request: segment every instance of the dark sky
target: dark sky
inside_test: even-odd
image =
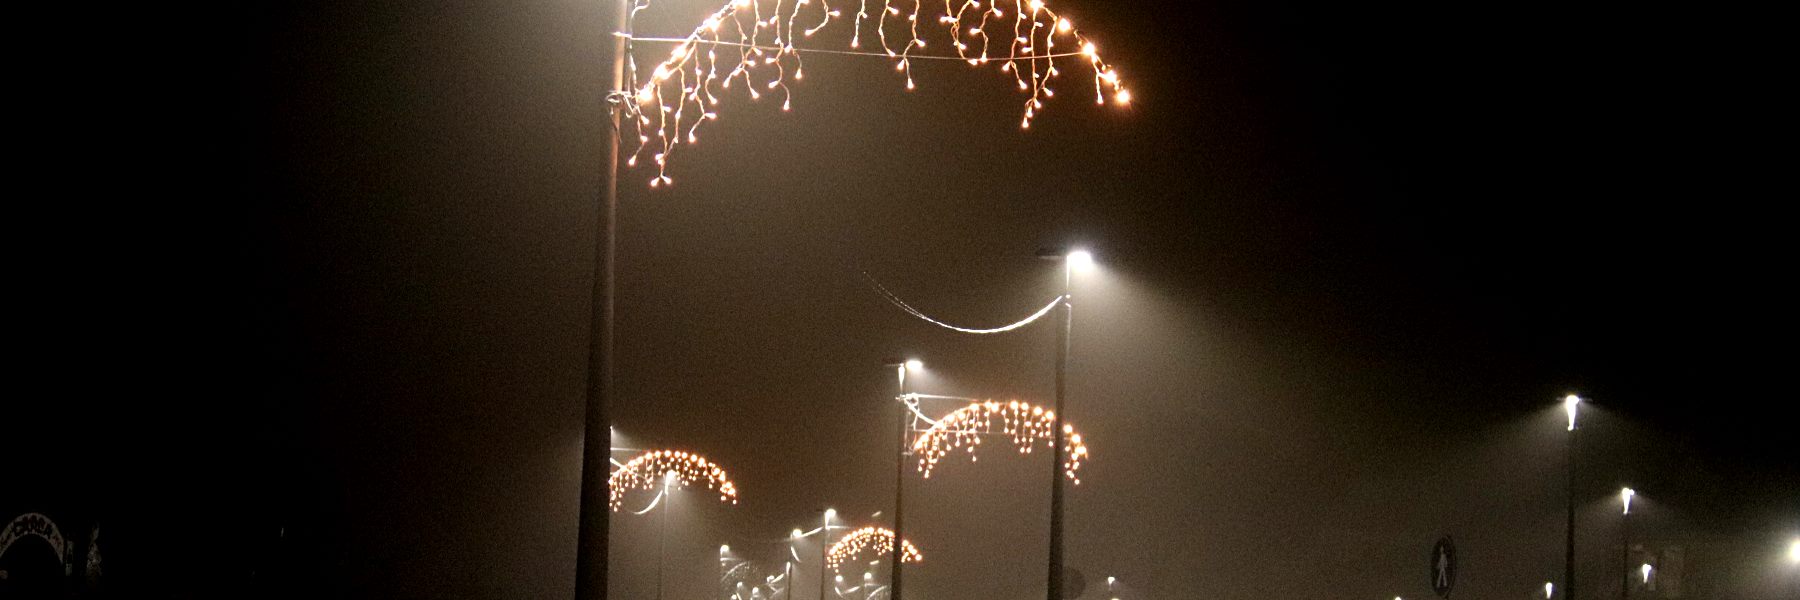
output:
[[[1096,454],[1070,500],[1070,563],[1094,582],[1115,574],[1142,598],[1423,597],[1429,545],[1449,533],[1464,555],[1460,597],[1518,598],[1561,572],[1563,439],[1556,400],[1572,390],[1593,398],[1580,483],[1584,575],[1611,582],[1612,494],[1623,483],[1643,492],[1646,532],[1758,543],[1800,531],[1784,348],[1795,330],[1776,159],[1755,149],[1778,136],[1764,116],[1756,16],[1667,14],[1640,7],[1504,4],[1258,2],[1129,4],[1066,0],[1052,5],[1075,16],[1134,85],[1130,109],[1096,108],[1073,84],[1023,133],[1008,80],[994,71],[925,64],[910,95],[882,60],[812,56],[792,114],[740,98],[672,168],[673,189],[648,190],[649,170],[621,170],[616,428],[626,446],[690,448],[726,466],[743,492],[736,508],[681,495],[671,513],[670,586],[683,597],[701,597],[718,543],[772,560],[781,537],[829,505],[864,525],[890,506],[892,477],[889,355],[927,361],[926,392],[1049,402],[1055,332],[1041,324],[996,338],[955,335],[906,316],[868,288],[865,272],[927,312],[964,324],[1004,323],[1054,296],[1054,267],[1031,256],[1042,245],[1089,246],[1102,268],[1078,283],[1069,415]],[[571,587],[604,68],[597,2],[472,1],[188,6],[117,18],[86,35],[110,41],[26,61],[13,237],[18,349],[5,456],[21,457],[0,493],[0,509],[54,511],[111,525],[109,575],[142,594],[475,598],[568,597]],[[1041,593],[1047,459],[994,454],[909,486],[908,526],[928,557],[907,587],[921,599],[1028,598]],[[654,520],[614,517],[614,591],[645,598],[655,565]],[[20,20],[61,25],[84,17],[57,11]],[[668,0],[670,9],[703,15],[710,3]]]

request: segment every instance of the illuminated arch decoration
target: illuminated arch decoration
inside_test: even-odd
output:
[[[737,503],[737,489],[722,468],[697,454],[673,450],[655,450],[639,455],[626,463],[609,477],[610,507],[615,513],[620,510],[624,494],[632,490],[650,490],[656,488],[667,474],[675,474],[674,483],[683,488],[704,483],[708,489],[717,490],[722,502]]]
[[[52,519],[45,515],[33,512],[19,515],[6,525],[4,529],[0,529],[0,556],[4,556],[7,550],[15,543],[25,537],[37,537],[45,541],[51,548],[59,563],[68,570],[72,548]]]
[[[826,561],[828,566],[835,571],[845,562],[865,552],[869,552],[876,556],[890,556],[892,552],[894,535],[891,530],[875,527],[865,527],[848,533],[831,547],[827,554]],[[922,561],[922,555],[909,540],[903,540],[902,563],[917,563]]]
[[[717,118],[721,98],[739,78],[752,101],[779,90],[784,111],[792,109],[790,84],[804,79],[802,50],[886,57],[905,78],[905,90],[916,89],[911,67],[916,59],[959,60],[977,68],[996,61],[1026,96],[1020,128],[1029,129],[1032,119],[1056,93],[1049,85],[1061,74],[1058,57],[1092,69],[1095,104],[1104,104],[1108,96],[1123,106],[1132,98],[1115,68],[1102,59],[1095,44],[1066,17],[1045,6],[1044,0],[943,0],[942,13],[931,14],[937,4],[926,0],[837,0],[838,8],[830,0],[730,0],[684,38],[638,37],[627,33],[630,86],[612,100],[625,110],[633,136],[621,130],[621,139],[636,139],[626,164],[633,167],[647,149],[659,170],[650,187],[672,183],[666,171],[669,158],[678,143],[697,143],[701,124]],[[852,22],[851,51],[802,49],[795,44],[834,23],[847,21]],[[631,41],[675,43],[667,58],[650,70],[648,80],[640,80]],[[955,55],[922,53],[929,43],[920,31],[920,19],[942,30],[931,43],[953,47]],[[648,8],[651,0],[634,0],[631,16]],[[857,9],[853,17],[844,14],[853,1]]]
[[[973,402],[935,422],[915,440],[912,446],[914,454],[919,456],[919,470],[926,479],[941,459],[957,448],[964,449],[972,460],[978,460],[976,452],[984,435],[1000,434],[1010,437],[1020,454],[1028,454],[1040,443],[1053,448],[1055,438],[1053,431],[1055,416],[1054,411],[1015,400],[1003,404],[995,401]],[[1065,449],[1064,473],[1077,485],[1081,482],[1076,473],[1089,454],[1081,436],[1071,425],[1064,423]]]

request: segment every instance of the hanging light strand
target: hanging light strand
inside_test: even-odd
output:
[[[1066,297],[1060,295],[1032,314],[1018,321],[1002,326],[990,328],[973,328],[954,325],[932,317],[912,306],[884,287],[871,276],[864,274],[871,286],[890,303],[911,315],[925,321],[944,328],[963,333],[976,334],[994,334],[1008,332],[1026,326],[1050,313]]]
[[[961,449],[974,461],[979,460],[976,452],[982,444],[982,436],[998,433],[1010,438],[1019,454],[1030,454],[1039,443],[1054,448],[1055,412],[1015,400],[1004,403],[990,401],[974,402],[936,421],[912,443],[913,454],[919,457],[918,469],[928,480],[932,471],[943,458],[955,450]],[[1065,460],[1062,466],[1065,475],[1079,485],[1077,471],[1088,456],[1088,450],[1081,435],[1065,422]]]
[[[976,68],[988,64],[995,28],[1010,25],[1012,34],[1000,70],[1011,75],[1024,99],[1021,126],[1025,130],[1055,92],[1050,84],[1061,75],[1058,58],[1084,62],[1093,73],[1096,104],[1104,104],[1109,94],[1118,104],[1128,104],[1130,95],[1114,67],[1102,59],[1094,42],[1068,19],[1047,7],[1043,0],[1011,0],[1011,12],[999,5],[1009,0],[964,0],[956,6],[945,0],[942,13],[930,19],[923,0],[884,0],[872,15],[872,0],[860,0],[854,17],[848,19],[827,0],[730,0],[683,38],[638,37],[626,31],[630,89],[608,96],[623,112],[631,136],[621,129],[621,138],[632,146],[626,166],[634,168],[646,152],[658,168],[650,187],[672,184],[667,167],[678,143],[698,144],[701,125],[717,118],[722,95],[740,78],[752,102],[779,90],[784,111],[792,109],[792,84],[804,80],[803,50],[795,44],[836,22],[851,22],[850,50],[834,54],[872,55],[889,59],[904,78],[904,90],[917,89],[911,65],[915,59],[961,60]],[[675,47],[642,78],[637,65],[634,41],[673,43]],[[918,26],[921,19],[942,29],[956,55],[914,54],[930,45]],[[866,20],[871,21],[881,52],[861,51]],[[649,0],[634,0],[631,18],[649,7]],[[1059,40],[1078,49],[1073,52],[1054,52]],[[795,32],[801,19],[817,24]],[[970,42],[980,37],[979,52]],[[772,5],[765,16],[764,2]]]
[[[891,530],[877,527],[865,527],[848,533],[831,547],[827,554],[826,563],[834,572],[845,562],[865,552],[869,552],[876,556],[886,556],[892,554],[894,534]],[[922,555],[910,540],[903,540],[901,561],[907,563],[916,563],[922,561]]]
[[[615,512],[621,510],[624,495],[631,490],[651,490],[663,484],[663,478],[672,476],[670,483],[680,487],[688,487],[704,483],[707,488],[717,491],[722,502],[737,503],[737,489],[722,468],[699,455],[683,451],[669,450],[655,450],[639,455],[626,463],[609,477],[610,507]]]

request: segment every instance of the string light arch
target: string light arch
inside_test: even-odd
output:
[[[625,463],[609,476],[610,508],[615,512],[620,511],[624,495],[629,491],[655,489],[664,477],[673,474],[673,484],[685,488],[703,484],[709,489],[717,492],[721,501],[735,505],[738,499],[736,487],[723,468],[698,454],[683,451],[663,449],[645,452]]]
[[[982,402],[973,402],[932,423],[912,444],[913,453],[919,460],[918,469],[927,480],[939,462],[954,450],[963,449],[973,462],[984,436],[1001,435],[1009,437],[1020,454],[1030,454],[1040,443],[1053,449],[1055,442],[1054,429],[1055,413],[1042,407],[1015,400],[1004,403],[990,400]],[[1081,435],[1070,424],[1064,423],[1065,459],[1062,467],[1065,475],[1078,486],[1080,482],[1077,472],[1089,453]]]
[[[874,56],[892,61],[908,92],[917,88],[911,69],[916,60],[956,60],[978,68],[994,62],[1012,79],[1025,99],[1020,127],[1028,130],[1033,119],[1056,93],[1050,84],[1063,73],[1057,63],[1083,65],[1092,72],[1095,104],[1128,104],[1132,98],[1117,69],[1102,59],[1097,45],[1068,18],[1047,6],[1044,0],[943,0],[941,13],[935,0],[729,0],[686,36],[678,38],[642,37],[626,31],[629,86],[608,99],[626,111],[621,139],[633,144],[626,166],[633,167],[647,151],[659,170],[650,187],[671,184],[667,165],[677,145],[698,143],[702,124],[717,119],[723,99],[738,81],[751,100],[779,92],[784,112],[792,108],[793,85],[805,79],[803,53]],[[848,50],[802,48],[797,44],[836,23],[850,22],[852,29]],[[641,79],[633,42],[671,43],[675,46]],[[633,0],[631,18],[650,7],[650,0]],[[931,54],[925,50],[947,44],[956,53]],[[921,33],[921,19],[936,42]]]
[[[835,571],[845,562],[866,552],[871,553],[876,556],[888,556],[892,553],[894,534],[891,530],[877,527],[864,527],[851,532],[832,545],[827,554],[826,562],[828,567]],[[917,563],[922,561],[922,555],[910,540],[902,540],[902,563]]]

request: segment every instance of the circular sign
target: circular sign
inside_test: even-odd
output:
[[[1431,550],[1429,575],[1431,586],[1435,594],[1441,598],[1449,598],[1456,579],[1456,552],[1454,544],[1449,536],[1444,536],[1438,540]]]

